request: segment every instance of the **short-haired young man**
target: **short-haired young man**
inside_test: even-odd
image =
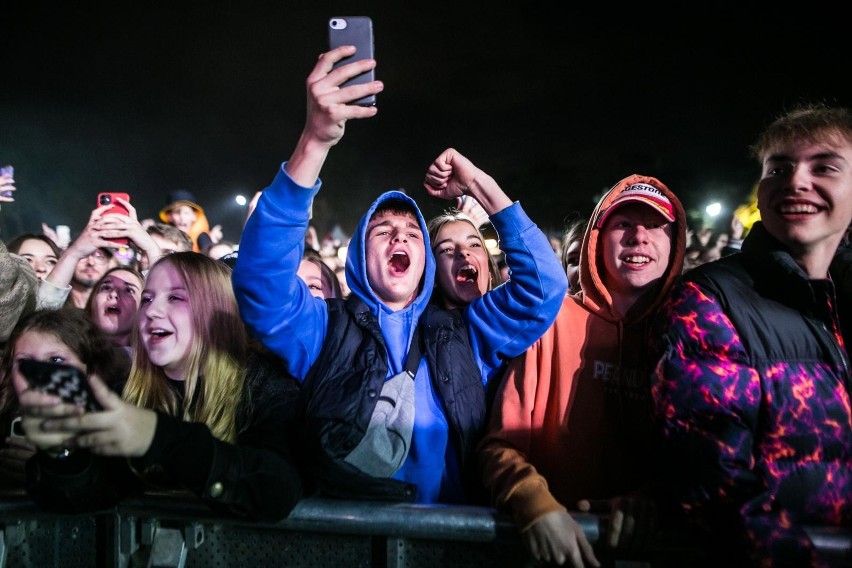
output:
[[[586,509],[590,502],[601,502],[610,521],[602,551],[641,549],[654,529],[652,494],[644,493],[651,476],[652,437],[648,378],[654,365],[647,355],[647,320],[681,272],[686,238],[684,207],[663,182],[649,176],[631,175],[619,182],[602,197],[587,226],[580,251],[580,291],[566,297],[554,323],[540,339],[510,364],[495,399],[491,420],[479,451],[483,478],[495,506],[511,514],[532,556],[538,560],[573,566],[598,566],[598,560],[586,534],[567,510]]]
[[[852,523],[852,423],[850,370],[843,332],[849,333],[852,322],[838,319],[838,301],[848,302],[850,289],[836,294],[844,258],[835,254],[852,220],[852,113],[847,109],[815,105],[790,111],[768,126],[752,149],[762,168],[757,197],[761,220],[752,227],[740,252],[690,270],[673,290],[656,323],[658,365],[652,383],[656,417],[660,422],[665,457],[662,484],[671,505],[708,535],[707,553],[714,565],[823,566],[825,562],[803,526],[824,525],[849,528]]]

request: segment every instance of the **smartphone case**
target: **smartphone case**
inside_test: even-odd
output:
[[[374,59],[374,50],[373,27],[371,18],[363,16],[347,16],[329,18],[328,24],[329,50],[345,45],[354,45],[357,50],[355,54],[336,63],[334,68],[363,59]],[[375,70],[373,69],[348,80],[341,85],[341,89],[354,84],[365,84],[375,80]],[[364,106],[371,106],[376,104],[376,95],[370,95],[350,102]]]
[[[114,206],[103,214],[107,215],[112,214],[129,215],[129,212],[126,207],[114,198],[119,197],[129,202],[130,198],[129,194],[120,192],[103,192],[98,194],[96,208],[104,205],[111,204]],[[128,246],[128,238],[115,238],[110,240],[120,246]]]
[[[69,365],[45,362],[29,359],[19,361],[19,370],[32,388],[60,396],[66,402],[81,405],[88,411],[96,411],[102,408],[92,393],[86,375],[79,369]]]

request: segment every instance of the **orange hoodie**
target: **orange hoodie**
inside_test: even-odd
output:
[[[646,479],[643,471],[650,460],[650,415],[648,379],[654,362],[647,360],[646,320],[650,312],[656,308],[681,271],[685,245],[686,217],[681,203],[664,184],[652,177],[633,175],[622,180],[603,196],[593,213],[583,241],[580,258],[580,293],[566,298],[554,324],[532,347],[511,363],[497,393],[488,430],[478,450],[484,481],[497,507],[510,510],[520,531],[526,530],[540,517],[555,510],[575,509],[579,499],[603,499],[636,491]],[[602,281],[603,261],[598,253],[599,233],[595,221],[624,188],[638,182],[656,186],[673,203],[676,220],[668,269],[654,298],[644,298],[625,318],[614,309],[612,297]]]

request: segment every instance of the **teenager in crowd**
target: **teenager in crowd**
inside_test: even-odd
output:
[[[483,430],[486,410],[485,387],[507,359],[525,350],[552,322],[567,288],[566,277],[543,234],[492,178],[457,151],[447,148],[429,166],[424,184],[430,196],[453,200],[465,195],[474,197],[491,217],[513,269],[512,287],[501,286],[471,302],[464,310],[445,310],[429,303],[436,273],[425,221],[414,200],[400,190],[380,194],[362,217],[348,248],[346,274],[351,293],[345,301],[316,299],[296,273],[303,253],[313,198],[320,189],[319,173],[330,151],[342,138],[347,120],[374,117],[378,109],[349,103],[384,88],[380,81],[340,88],[346,79],[375,66],[375,60],[363,60],[332,69],[335,63],[354,54],[353,46],[343,46],[322,55],[307,79],[308,113],[305,127],[290,159],[282,165],[271,185],[262,192],[244,230],[233,279],[243,318],[252,333],[285,362],[289,371],[301,381],[306,403],[305,433],[308,464],[324,493],[346,497],[419,501],[423,503],[470,501],[478,491],[472,452]],[[388,415],[404,414],[409,421],[398,439],[373,445],[372,433],[382,433],[385,386],[398,383],[414,400],[397,406]],[[534,255],[534,250],[546,250],[548,254]]]
[[[287,515],[301,495],[302,481],[290,455],[290,435],[298,386],[265,352],[248,354],[248,342],[230,283],[231,270],[225,264],[192,251],[165,256],[149,270],[133,340],[133,368],[121,395],[111,391],[97,374],[89,373],[90,385],[103,410],[89,413],[50,394],[30,389],[18,374],[14,374],[26,435],[41,450],[28,465],[28,492],[36,502],[48,509],[77,512],[112,506],[125,495],[151,486],[190,490],[214,508],[249,518],[276,520]]]

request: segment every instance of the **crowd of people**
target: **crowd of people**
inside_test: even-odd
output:
[[[576,567],[610,565],[619,557],[650,558],[657,535],[668,526],[691,532],[703,548],[705,566],[826,566],[805,525],[852,528],[852,380],[849,363],[852,319],[852,111],[818,103],[781,115],[762,132],[752,149],[761,169],[757,195],[761,218],[747,231],[734,220],[729,234],[692,233],[676,189],[647,174],[631,174],[613,184],[588,218],[572,218],[558,248],[496,180],[454,147],[445,149],[425,168],[425,194],[448,201],[445,213],[427,220],[413,197],[397,190],[383,193],[365,210],[347,247],[345,266],[336,266],[311,227],[311,204],[321,188],[320,173],[351,121],[369,120],[378,108],[351,102],[384,90],[380,81],[340,86],[376,64],[369,59],[334,67],[355,50],[345,45],[321,55],[307,79],[307,118],[300,138],[267,187],[256,195],[238,244],[225,241],[189,192],[174,192],[156,222],[141,223],[132,204],[118,197],[128,215],[110,214],[113,204],[95,208],[82,232],[64,248],[48,235],[27,233],[0,244],[0,424],[9,434],[0,453],[0,484],[21,489],[46,510],[78,513],[112,507],[127,495],[155,488],[189,492],[223,513],[272,522],[286,517],[302,497],[318,494],[336,498],[493,506],[511,516],[533,560]],[[20,364],[29,359],[81,370],[97,408],[85,408],[54,391],[31,385]],[[597,512],[607,520],[602,539],[592,540],[572,515],[578,512]],[[481,228],[488,222],[500,238],[500,259],[489,253]],[[14,202],[14,177],[0,175],[0,201]]]

